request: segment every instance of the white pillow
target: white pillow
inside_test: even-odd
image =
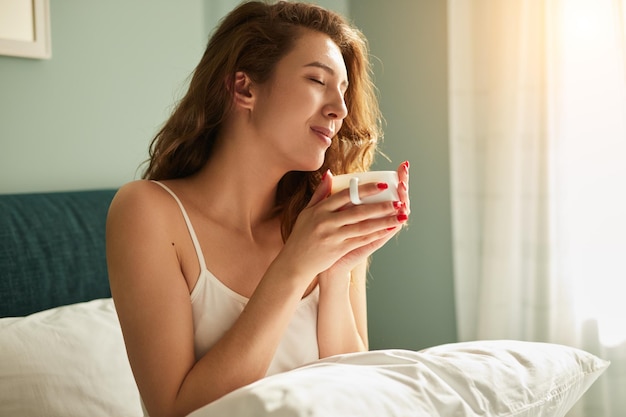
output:
[[[583,351],[562,345],[513,341],[478,341],[443,345],[416,352],[401,350],[384,350],[335,356],[291,371],[269,377],[237,390],[190,414],[189,417],[234,416],[271,416],[275,417],[308,416],[328,416],[391,417],[395,416],[434,417],[562,417],[607,367],[609,363]]]
[[[123,340],[113,301],[109,298],[60,307],[23,317],[0,319],[0,415],[14,417],[31,416],[70,417],[74,416],[109,417],[142,416],[139,396],[127,358]]]
[[[402,350],[384,350],[335,356],[285,373],[269,377],[235,391],[193,413],[189,417],[236,416],[363,416],[541,417],[562,417],[610,364],[584,351],[561,345],[513,341],[478,341],[437,346],[417,352]],[[128,362],[116,313],[111,298],[52,309],[25,317],[0,319],[0,414],[15,417],[38,415],[66,417],[79,416],[142,416],[140,400]]]

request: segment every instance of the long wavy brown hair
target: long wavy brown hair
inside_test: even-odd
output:
[[[293,171],[286,174],[279,183],[276,198],[276,207],[281,216],[282,239],[288,238],[298,215],[308,202],[321,179],[321,174],[328,169],[337,174],[368,170],[373,161],[378,141],[381,136],[381,117],[372,77],[367,41],[361,32],[352,26],[340,15],[315,5],[282,1],[275,3],[252,1],[243,3],[226,16],[214,32],[200,61],[193,73],[187,93],[178,104],[170,117],[152,140],[147,167],[143,175],[145,179],[162,180],[186,177],[199,171],[209,158],[221,125],[231,108],[235,73],[242,70],[256,83],[266,82],[280,59],[289,53],[304,28],[321,32],[329,36],[339,47],[346,65],[349,85],[344,97],[348,114],[325,156],[325,161],[318,171],[311,172]]]

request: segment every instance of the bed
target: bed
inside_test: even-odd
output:
[[[108,286],[104,248],[105,213],[116,190],[89,190],[70,192],[0,195],[0,416],[102,416],[142,416],[139,397],[126,356],[121,332]],[[507,340],[492,340],[445,344],[418,351],[389,349],[335,356],[266,378],[239,389],[192,413],[188,417],[233,416],[347,416],[562,417],[608,367],[609,363],[587,352],[563,345]]]

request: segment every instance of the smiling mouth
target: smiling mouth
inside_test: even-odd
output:
[[[333,133],[328,129],[323,128],[319,127],[316,127],[312,128],[313,132],[319,137],[326,142],[327,146],[331,146],[330,145],[332,141],[332,137]]]

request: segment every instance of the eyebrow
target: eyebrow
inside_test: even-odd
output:
[[[329,66],[319,61],[314,61],[303,66],[306,67],[313,67],[320,68],[332,75],[334,76],[335,75],[335,71]],[[348,81],[344,80],[341,84],[342,86],[346,87],[349,85]]]

